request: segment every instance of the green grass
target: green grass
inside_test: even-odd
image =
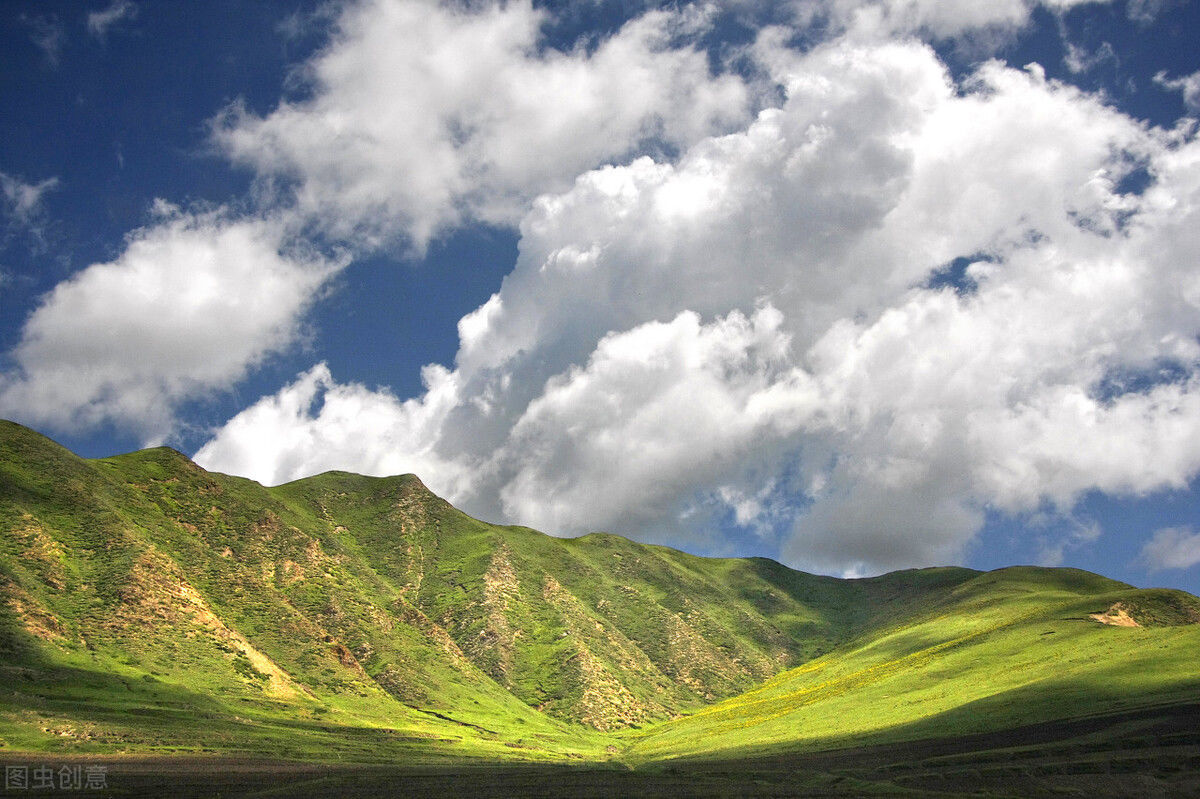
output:
[[[165,447],[89,462],[20,425],[0,422],[0,750],[57,756],[220,757],[433,768],[433,781],[453,764],[542,763],[513,773],[517,783],[565,764],[593,764],[569,779],[601,785],[630,766],[667,786],[683,774],[718,795],[744,778],[735,764],[759,763],[785,789],[788,768],[773,763],[924,741],[945,741],[1115,714],[1172,712],[1199,699],[1200,600],[1178,591],[1142,590],[1079,570],[1020,567],[984,573],[958,568],[910,570],[858,581],[799,573],[767,559],[707,559],[602,533],[561,540],[521,527],[491,525],[467,516],[432,494],[412,475],[376,479],[336,471],[274,488],[206,471]],[[874,771],[817,763],[805,778],[813,791],[860,793],[897,790],[914,775],[886,756]],[[1091,762],[1086,745],[1072,743],[1038,780],[1056,781],[1066,762]],[[1143,627],[1104,626],[1088,616],[1121,610]],[[1160,762],[1179,765],[1169,732],[1151,730],[1141,737],[1164,742]],[[992,774],[977,751],[967,772]],[[1106,741],[1121,740],[1125,727],[1113,721]]]
[[[986,591],[969,581],[947,602],[769,680],[760,687],[629,739],[626,757],[636,763],[655,758],[737,753],[748,755],[803,748],[809,750],[978,733],[1041,722],[1200,699],[1200,674],[1193,655],[1200,643],[1200,626],[1133,628],[1103,626],[1087,617],[1119,601],[1153,603],[1156,593],[1125,588],[1081,598],[1054,579],[1043,580],[1042,590],[1032,590],[1028,579],[1011,582],[985,574]]]

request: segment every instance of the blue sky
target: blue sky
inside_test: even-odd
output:
[[[1187,2],[800,0],[794,3],[426,3],[413,0],[189,4],[120,0],[113,2],[7,2],[0,11],[4,77],[0,89],[0,415],[31,425],[88,457],[167,442],[211,468],[276,483],[332,468],[379,474],[411,471],[467,511],[568,536],[599,528],[704,554],[763,554],[807,570],[849,575],[946,562],[989,568],[1015,563],[1079,566],[1142,585],[1200,586],[1200,112],[1200,9]]]

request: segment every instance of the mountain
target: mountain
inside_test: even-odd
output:
[[[1154,707],[1179,707],[1200,698],[1194,655],[1200,642],[1200,600],[1180,591],[1144,590],[1074,569],[1014,568],[985,573],[959,568],[920,569],[853,581],[806,574],[765,559],[708,559],[601,533],[560,540],[523,527],[493,525],[469,517],[433,494],[413,475],[377,479],[335,471],[276,487],[206,471],[167,447],[87,461],[19,424],[1,422],[0,444],[0,752],[240,756],[314,762],[441,763],[586,763],[657,768],[667,763],[770,756],[970,734]]]

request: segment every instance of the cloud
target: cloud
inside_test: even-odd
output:
[[[470,6],[408,0],[374,0],[345,6],[330,42],[302,71],[306,93],[261,117],[235,104],[214,120],[213,141],[236,163],[252,168],[261,180],[332,235],[369,246],[405,236],[418,250],[440,232],[466,221],[515,225],[534,195],[567,188],[578,173],[642,149],[683,146],[708,133],[732,128],[745,121],[750,99],[745,83],[731,75],[713,76],[706,54],[684,43],[706,27],[706,15],[695,9],[647,12],[593,45],[583,42],[564,52],[545,45],[540,31],[548,16],[527,2]]]
[[[790,565],[849,574],[960,561],[989,513],[1073,517],[1075,505],[1089,491],[1135,496],[1186,485],[1200,470],[1200,308],[1200,141],[1186,123],[1166,131],[1126,116],[1100,97],[1049,79],[1037,64],[1020,71],[989,60],[956,82],[933,49],[906,34],[916,28],[935,36],[1024,25],[1031,5],[892,3],[829,5],[848,22],[834,40],[795,51],[786,28],[765,29],[743,55],[780,87],[782,99],[754,113],[717,118],[705,100],[723,92],[745,104],[748,86],[714,78],[686,41],[661,37],[687,14],[649,14],[587,51],[537,51],[539,14],[522,3],[467,12],[378,2],[347,12],[331,45],[312,65],[313,95],[260,118],[235,111],[214,134],[234,157],[287,184],[289,201],[331,231],[406,229],[416,242],[465,219],[520,223],[519,260],[494,297],[459,322],[459,349],[452,368],[428,367],[424,395],[402,400],[384,389],[341,383],[322,365],[233,418],[196,455],[205,466],[277,483],[330,467],[370,472],[418,471],[430,486],[479,516],[532,524],[559,534],[602,528],[669,543],[719,548],[730,525],[775,544]],[[434,42],[424,63],[384,53],[368,65],[376,31]],[[624,105],[610,99],[624,90],[606,48],[624,48],[649,85]],[[1078,523],[1063,541],[1034,540],[1048,563],[1096,540],[1100,527]],[[640,153],[646,118],[678,151]],[[553,115],[561,75],[571,75],[578,102]],[[591,108],[621,109],[602,135],[586,127]],[[680,80],[696,113],[684,113],[660,92]],[[384,69],[406,81],[405,104],[380,88]],[[482,72],[448,70],[467,49],[481,53]],[[522,161],[516,142],[535,142],[546,163]],[[533,100],[513,89],[527,79],[548,89]],[[1123,188],[1134,173],[1150,176],[1144,191]]]
[[[125,20],[130,20],[136,17],[139,10],[137,5],[129,0],[114,0],[109,6],[103,10],[88,13],[86,20],[86,26],[89,34],[103,42],[106,38],[111,28]]]
[[[400,401],[387,390],[373,390],[358,384],[337,384],[325,364],[318,364],[273,396],[265,397],[235,417],[195,455],[196,462],[205,467],[222,469],[273,485],[298,477],[353,465],[357,472],[382,476],[413,472],[439,486],[439,490],[451,497],[461,496],[459,485],[470,474],[469,464],[445,462],[432,452],[431,441],[436,441],[447,408],[457,401],[455,377],[446,370],[432,365],[422,373],[427,391],[421,401]]]
[[[31,28],[31,41],[42,53],[48,66],[55,68],[59,65],[61,53],[65,38],[65,32],[62,25],[56,17],[32,17],[22,14],[19,18],[22,23]]]
[[[881,40],[898,37],[918,35],[941,41],[955,41],[960,45],[983,51],[994,50],[996,46],[1010,41],[1012,35],[1030,24],[1034,10],[1040,7],[1059,15],[1079,6],[1106,3],[1110,0],[995,0],[991,3],[972,0],[795,0],[790,4],[793,24],[800,28],[824,28],[836,35],[845,35],[851,38]]]
[[[1142,548],[1139,559],[1146,567],[1153,571],[1188,569],[1200,562],[1200,533],[1196,533],[1189,527],[1171,527],[1157,530],[1149,541]]]
[[[1160,71],[1154,77],[1155,83],[1168,90],[1180,92],[1185,105],[1191,112],[1200,112],[1200,71],[1174,79],[1168,78],[1166,71]]]
[[[60,179],[52,177],[35,184],[26,183],[18,178],[0,172],[0,190],[2,190],[6,214],[23,223],[27,223],[41,211],[42,199],[46,193],[58,187]]]
[[[1070,528],[1065,534],[1061,535],[1055,540],[1047,538],[1042,539],[1038,561],[1039,566],[1056,567],[1063,565],[1068,551],[1089,545],[1100,539],[1103,535],[1103,531],[1099,524],[1094,521],[1088,522],[1069,517]]]
[[[1118,62],[1119,60],[1114,49],[1110,43],[1105,41],[1093,51],[1069,41],[1065,41],[1066,53],[1063,60],[1065,65],[1074,75],[1088,72],[1107,62]]]
[[[32,235],[39,243],[45,238],[45,216],[43,200],[46,194],[58,188],[60,182],[57,177],[51,177],[37,183],[27,183],[19,178],[0,172],[0,214],[5,220],[6,234],[4,238],[15,231],[22,231]]]
[[[173,430],[175,408],[184,401],[229,388],[269,354],[294,344],[300,319],[315,293],[341,265],[291,241],[286,226],[277,219],[237,219],[222,209],[188,214],[160,203],[158,221],[129,235],[124,252],[112,262],[90,265],[49,292],[25,322],[20,341],[9,355],[16,367],[0,377],[0,414],[65,431],[110,422],[139,433],[148,441],[159,441]]]
[[[780,407],[791,417],[815,413],[818,396],[801,380],[793,385],[788,370],[789,337],[780,330],[782,316],[768,305],[748,317],[736,311],[703,326],[697,313],[685,312],[666,323],[652,322],[603,338],[585,364],[551,379],[539,397],[528,405],[508,436],[499,463],[503,485],[498,494],[505,515],[557,533],[577,533],[596,528],[638,531],[662,540],[677,530],[677,518],[698,494],[709,492],[750,457],[761,458],[766,454],[757,450],[772,425],[781,423]]]
[[[980,3],[969,0],[882,0],[867,3],[860,0],[832,0],[827,3],[832,17],[857,35],[868,34],[886,36],[923,31],[935,38],[950,38],[986,28],[1022,28],[1028,21],[1030,4],[1021,0],[1000,0],[996,2]]]
[[[405,401],[322,377],[326,408],[371,406],[371,429],[389,432],[363,455],[336,445],[351,414],[283,412],[283,393],[232,420],[202,452],[211,468],[247,469],[276,481],[299,476],[315,466],[382,469],[393,446],[399,462],[432,470],[429,484],[479,514],[531,523],[562,534],[600,527],[676,543],[712,541],[718,516],[777,540],[790,564],[847,574],[960,560],[988,511],[1068,513],[1087,490],[1134,495],[1185,484],[1200,468],[1200,346],[1200,287],[1189,256],[1200,246],[1200,146],[1188,131],[1155,131],[1077,89],[990,61],[956,86],[932,50],[922,44],[843,40],[797,55],[766,36],[756,45],[759,58],[787,91],[782,106],[763,110],[740,132],[700,140],[673,162],[644,157],[582,174],[567,191],[540,196],[522,222],[519,261],[495,297],[460,322],[457,360],[426,397]],[[956,259],[966,259],[967,289],[927,288],[930,277]],[[1120,193],[1121,178],[1142,167],[1156,180],[1140,195]],[[295,447],[272,447],[293,427],[304,432]]]
[[[1128,0],[1126,8],[1127,17],[1132,20],[1142,25],[1150,25],[1168,5],[1168,0]]]

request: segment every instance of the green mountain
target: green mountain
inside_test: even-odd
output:
[[[568,763],[660,774],[672,764],[760,758],[965,735],[1156,708],[1179,708],[1200,700],[1200,600],[1180,591],[1144,590],[1076,570],[1017,568],[984,573],[958,568],[911,570],[858,581],[799,573],[767,559],[707,559],[602,533],[560,540],[523,527],[493,525],[468,517],[428,491],[414,475],[377,479],[335,471],[273,488],[204,470],[173,450],[161,448],[87,461],[20,425],[0,421],[0,752],[73,756],[209,756],[435,766],[458,763]]]

